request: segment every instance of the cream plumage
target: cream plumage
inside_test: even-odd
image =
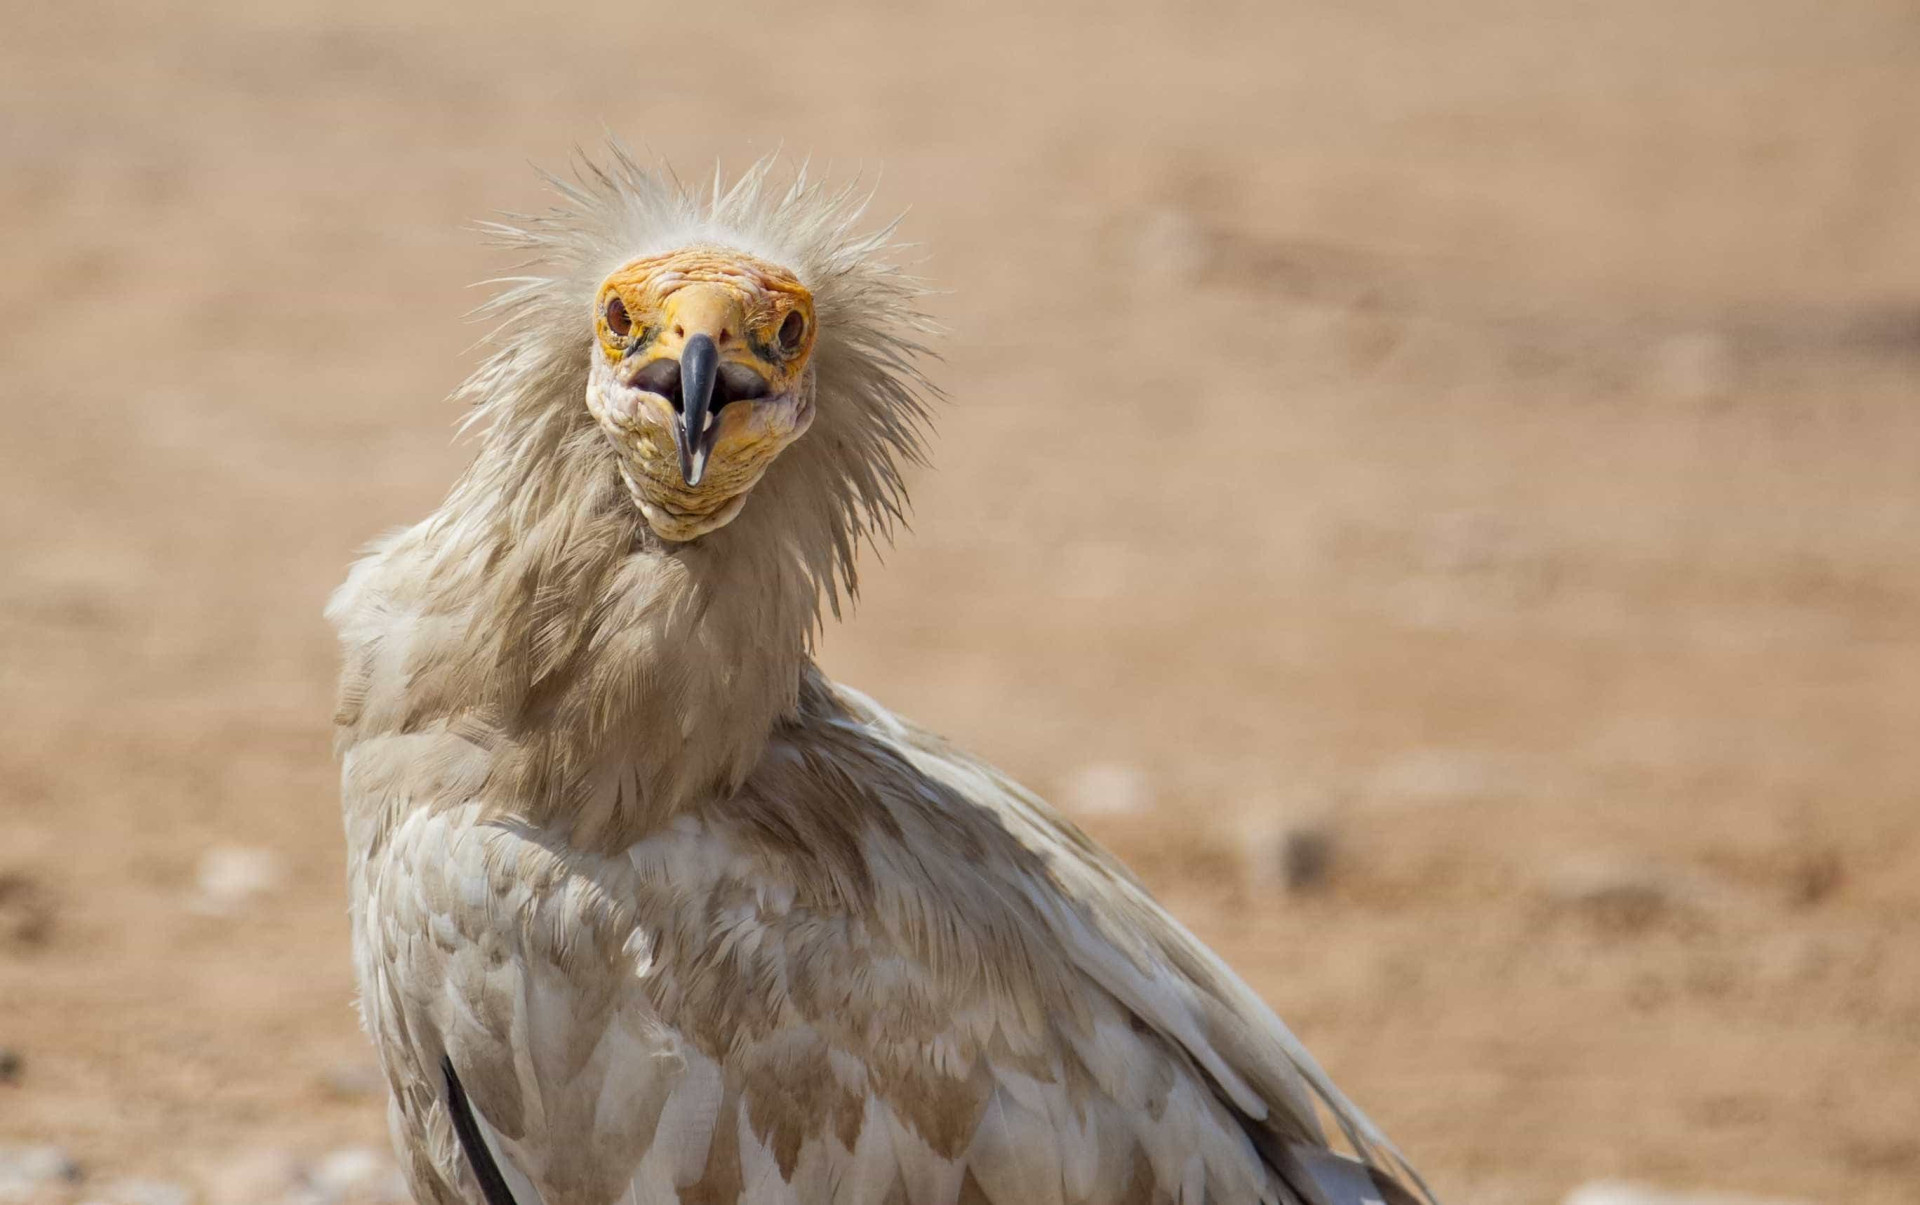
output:
[[[889,234],[860,234],[858,198],[805,181],[774,189],[769,163],[702,197],[618,152],[562,189],[562,209],[500,232],[532,252],[540,274],[512,281],[498,303],[497,351],[467,385],[483,435],[475,463],[432,518],[383,540],[355,568],[328,608],[346,650],[338,722],[360,1007],[390,1083],[393,1138],[422,1203],[940,1205],[1412,1201],[1426,1190],[1267,1008],[1107,855],[1017,784],[820,675],[808,655],[821,610],[853,589],[855,546],[901,513],[900,459],[916,456],[922,409],[915,284],[888,265]],[[1363,1163],[1329,1152],[1319,1110],[1332,1116]]]

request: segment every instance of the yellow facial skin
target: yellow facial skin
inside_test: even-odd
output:
[[[779,453],[805,432],[813,417],[812,383],[806,372],[815,337],[812,296],[789,271],[749,255],[721,248],[695,247],[630,262],[609,276],[598,289],[592,319],[597,330],[587,396],[588,408],[620,453],[623,474],[646,521],[661,538],[681,543],[719,529],[739,514],[749,492]],[[691,398],[682,396],[682,380],[697,381],[703,357],[715,382],[703,428],[687,432]]]

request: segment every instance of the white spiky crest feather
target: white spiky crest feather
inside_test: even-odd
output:
[[[697,244],[732,248],[790,269],[812,293],[819,332],[810,365],[820,400],[813,430],[782,456],[748,502],[747,512],[789,507],[792,548],[836,616],[842,593],[856,595],[858,546],[886,542],[907,511],[903,465],[923,462],[929,398],[939,396],[915,363],[930,353],[921,339],[936,329],[917,304],[930,290],[899,266],[898,219],[862,230],[873,195],[856,180],[836,185],[812,175],[805,160],[784,174],[778,153],[762,157],[728,184],[718,166],[708,188],[685,185],[665,163],[650,168],[615,140],[600,161],[579,152],[573,178],[545,175],[562,203],[545,213],[481,224],[500,244],[530,254],[522,274],[489,282],[506,287],[477,312],[497,322],[489,338],[496,350],[458,391],[473,406],[461,427],[482,430],[482,451],[453,494],[461,507],[517,527],[548,497],[541,481],[577,442],[612,465],[612,455],[590,439],[591,419],[582,404],[592,331],[590,306],[604,277],[629,261]]]

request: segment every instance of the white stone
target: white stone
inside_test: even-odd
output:
[[[23,1202],[35,1198],[48,1185],[77,1182],[81,1177],[80,1166],[63,1150],[55,1146],[40,1145],[36,1146],[0,1147],[0,1202]]]
[[[1643,1184],[1620,1181],[1594,1181],[1577,1187],[1563,1200],[1563,1205],[1813,1205],[1808,1200],[1797,1198],[1758,1197],[1740,1194],[1669,1190]]]
[[[302,1189],[288,1198],[289,1205],[377,1205],[383,1203],[408,1201],[408,1195],[404,1182],[389,1156],[372,1148],[354,1146],[337,1149],[323,1156],[307,1170]]]
[[[283,861],[275,851],[259,847],[215,846],[202,855],[196,873],[197,894],[194,901],[195,911],[211,915],[230,915],[238,912],[253,901],[278,889],[286,878]]]

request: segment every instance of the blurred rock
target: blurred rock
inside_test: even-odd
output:
[[[1059,802],[1067,811],[1084,815],[1109,814],[1133,814],[1151,809],[1153,802],[1150,780],[1142,769],[1131,764],[1115,762],[1100,762],[1086,764],[1068,777],[1062,785]]]
[[[1283,886],[1290,892],[1303,892],[1319,888],[1325,884],[1333,870],[1337,845],[1335,832],[1328,825],[1301,823],[1289,827],[1282,835],[1277,852]]]
[[[1583,857],[1566,861],[1551,871],[1543,886],[1545,897],[1556,908],[1575,913],[1604,930],[1620,933],[1636,933],[1650,928],[1685,906],[1692,892],[1679,878],[1653,865],[1621,858]]]
[[[1814,1205],[1808,1200],[1797,1198],[1758,1197],[1740,1194],[1666,1190],[1641,1184],[1616,1181],[1594,1181],[1576,1188],[1564,1200],[1562,1205]]]
[[[1280,889],[1292,894],[1305,894],[1325,887],[1333,872],[1339,847],[1337,833],[1328,817],[1280,814],[1256,815],[1241,827],[1240,854],[1249,884],[1257,888]]]
[[[0,872],[0,942],[29,946],[43,945],[51,935],[55,911],[51,895],[35,880],[20,871]]]
[[[22,1055],[13,1049],[0,1046],[0,1085],[17,1083],[24,1072],[24,1060]]]
[[[275,852],[261,847],[217,846],[207,850],[201,857],[196,874],[197,892],[193,905],[195,911],[210,915],[232,915],[256,899],[277,890],[285,881],[284,863]]]
[[[148,1178],[129,1178],[112,1182],[89,1197],[85,1205],[194,1205],[197,1196],[191,1189],[176,1183]]]
[[[63,1149],[47,1145],[0,1147],[0,1202],[24,1202],[38,1198],[54,1185],[78,1183],[82,1178],[81,1168]]]

